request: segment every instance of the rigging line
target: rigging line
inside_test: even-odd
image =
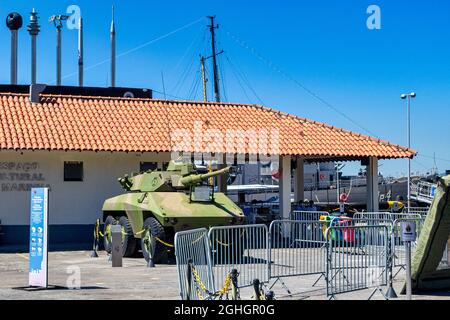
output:
[[[225,53],[226,58],[230,64],[233,70],[234,67],[240,76],[243,81],[252,92],[253,94],[257,99],[260,103],[261,105],[265,105],[263,101],[262,100],[251,85],[250,82],[244,72],[239,68],[239,64],[237,64],[237,65],[232,62],[230,57]]]
[[[376,134],[366,128],[351,118],[327,101],[311,90],[291,76],[278,67],[273,63],[260,54],[253,48],[248,45],[245,41],[239,39],[233,34],[227,30],[226,34],[234,40],[238,44],[243,48],[248,50],[256,57],[263,62],[269,67],[273,70],[282,75],[294,83],[303,90],[311,96],[320,102],[340,115],[358,127],[374,137],[379,138]]]
[[[450,159],[448,159],[437,157],[432,156],[418,153],[417,156],[433,159],[439,160],[441,161],[450,162]]]
[[[165,94],[166,96],[174,98],[180,100],[186,100],[186,98],[183,98],[166,92],[165,93],[162,91],[154,89],[152,89],[152,91],[160,94],[163,95]]]
[[[240,79],[231,62],[228,57],[227,55],[226,58],[227,60],[230,64],[232,72],[236,79],[243,92],[250,104],[254,104],[253,103],[249,96],[248,96],[246,91],[243,85],[242,84]]]
[[[413,159],[411,160],[421,166],[427,170],[431,169],[430,168],[425,166],[425,165],[415,159]]]
[[[194,77],[193,82],[189,91],[189,95],[188,96],[189,100],[190,100],[194,99],[192,98],[196,89],[197,89],[197,85],[199,82],[199,77],[197,72],[197,76]]]
[[[217,61],[218,63],[219,70],[221,77],[222,92],[225,99],[225,100],[221,102],[227,102],[229,101],[227,95],[225,88],[225,76],[224,69],[222,65],[222,63],[219,58]]]
[[[181,31],[190,27],[204,20],[204,18],[202,17],[178,28],[158,37],[151,40],[135,47],[129,50],[123,52],[117,55],[116,58],[120,58],[124,56],[139,50],[149,45],[153,44],[170,36]],[[111,61],[111,57],[102,61],[96,63],[92,65],[85,67],[84,70],[87,71],[95,68],[103,64],[107,63]],[[78,75],[78,71],[66,75],[61,78],[64,79],[74,76],[74,75]]]
[[[190,64],[188,65],[180,78],[173,89],[176,93],[177,94],[179,94],[180,91],[187,79],[193,66],[195,61],[196,61],[196,57],[192,57]]]
[[[202,36],[202,34],[200,32],[192,41],[188,47],[186,47],[186,49],[182,56],[171,70],[170,73],[172,73],[178,69],[180,65],[186,57],[188,53],[197,42],[203,42],[203,40],[198,41]],[[206,37],[206,32],[204,32],[202,37]],[[196,45],[195,47],[197,47]]]

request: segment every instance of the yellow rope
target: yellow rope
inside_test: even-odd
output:
[[[227,244],[222,242],[218,240],[215,241],[223,246],[227,246],[227,247],[231,245],[229,244]]]
[[[166,246],[169,247],[173,248],[175,246],[172,244],[168,244],[170,243],[165,242],[159,238],[157,237],[155,237],[156,240]]]
[[[196,268],[192,265],[192,273],[194,276],[194,282],[199,285],[197,287],[196,285],[197,293],[197,294],[200,300],[204,300],[204,297],[199,289],[206,293],[211,297],[219,296],[220,299],[226,294],[229,292],[232,279],[231,278],[231,272],[228,273],[225,279],[223,287],[218,291],[215,293],[211,293],[207,288],[203,281],[201,279]]]
[[[140,231],[136,233],[135,234],[135,235],[139,235],[145,232],[147,229],[144,229]]]

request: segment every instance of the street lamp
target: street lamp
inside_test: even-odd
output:
[[[405,100],[406,98],[407,102],[407,134],[408,148],[411,148],[410,137],[410,106],[411,98],[415,98],[416,96],[416,92],[412,92],[408,94],[401,94],[401,99]],[[409,214],[410,206],[410,189],[411,169],[411,160],[412,159],[408,158],[408,167],[407,188],[407,205],[408,211],[407,211]]]

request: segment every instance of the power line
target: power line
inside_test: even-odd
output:
[[[343,117],[358,127],[374,137],[378,137],[377,135],[357,122],[333,105],[305,86],[290,75],[277,66],[272,62],[264,57],[246,42],[240,39],[236,36],[227,30],[226,34],[234,40],[238,44],[243,48],[248,50],[256,57],[261,61],[265,63],[268,67],[287,78],[314,98]]]

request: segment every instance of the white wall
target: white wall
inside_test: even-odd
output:
[[[138,153],[76,152],[50,152],[46,151],[32,152],[0,151],[0,218],[3,225],[29,225],[30,191],[9,191],[13,185],[26,184],[38,184],[49,185],[51,189],[49,196],[49,224],[93,224],[96,218],[102,218],[101,209],[104,200],[109,197],[120,194],[123,190],[116,179],[124,174],[139,171],[140,163],[145,161],[162,163],[170,160],[170,153]],[[64,182],[64,161],[83,161],[84,177],[84,182]],[[35,164],[28,167],[21,164]],[[35,181],[42,178],[44,181]]]

